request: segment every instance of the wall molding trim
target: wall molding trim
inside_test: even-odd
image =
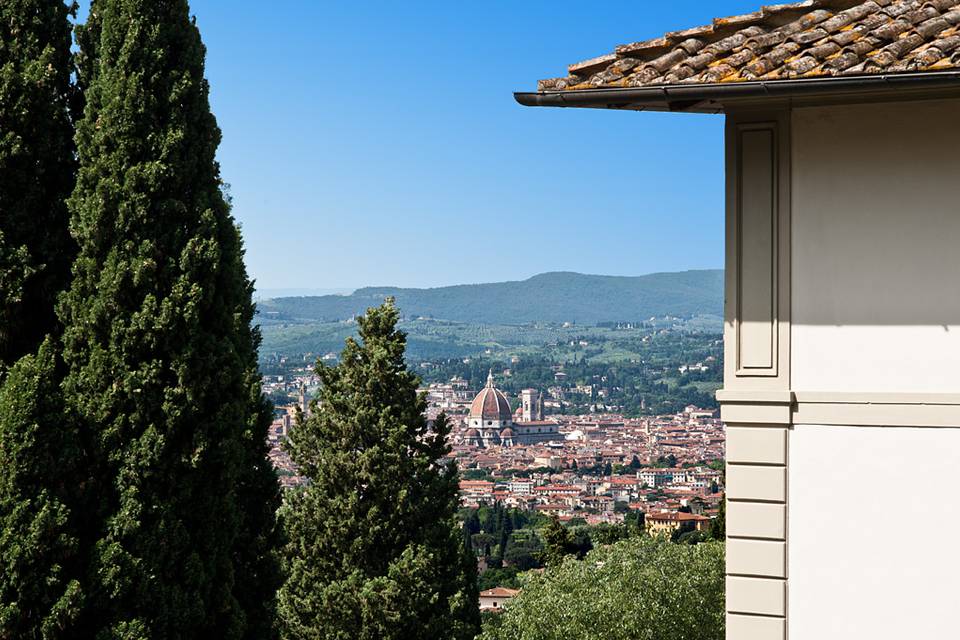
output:
[[[716,394],[721,403],[721,419],[727,424],[726,527],[728,551],[726,570],[727,639],[732,640],[784,640],[787,614],[787,539],[789,432],[794,402],[790,389],[791,356],[790,347],[791,278],[790,111],[786,104],[764,109],[728,112],[726,126],[726,257],[724,355],[724,389]]]
[[[782,108],[728,114],[726,125],[726,268],[725,297],[725,378],[728,386],[748,386],[755,389],[776,390],[788,389],[790,366],[790,206],[790,131],[789,110]]]
[[[823,392],[795,391],[791,393],[794,402],[801,404],[836,404],[927,405],[960,405],[960,393],[921,393],[899,392],[884,393],[880,392]]]
[[[797,392],[795,397],[790,424],[799,425],[861,426],[936,428],[960,428],[960,394],[898,393],[821,393]]]
[[[893,392],[889,393],[757,391],[724,389],[716,393],[721,406],[721,419],[729,423],[760,426],[806,425],[911,427],[926,428],[960,428],[960,394]]]
[[[779,404],[785,403],[792,404],[795,400],[794,393],[786,390],[746,390],[738,388],[729,389],[724,387],[716,392],[717,399],[722,403]]]

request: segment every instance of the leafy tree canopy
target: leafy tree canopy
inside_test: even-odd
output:
[[[520,595],[512,600],[496,622],[485,626],[481,640],[634,640],[640,638],[655,638],[659,640],[722,640],[724,636],[724,555],[722,543],[711,542],[694,546],[673,544],[660,537],[639,536],[596,549],[580,561],[568,556],[560,566],[551,567],[541,576],[529,577]]]

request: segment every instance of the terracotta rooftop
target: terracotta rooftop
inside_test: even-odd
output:
[[[472,402],[468,418],[480,418],[484,420],[491,420],[506,421],[511,420],[512,416],[509,403],[504,394],[494,387],[493,375],[491,370],[486,385],[475,398]]]
[[[537,90],[567,92],[588,89],[644,87],[832,77],[952,70],[960,70],[960,0],[810,0],[795,3],[766,6],[753,13],[714,20],[710,25],[670,33],[655,39],[618,46],[612,53],[568,66],[568,76],[540,81]]]

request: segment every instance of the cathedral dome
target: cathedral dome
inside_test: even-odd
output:
[[[479,431],[475,428],[471,428],[466,431],[465,436],[467,438],[472,438],[479,437],[480,435]]]
[[[515,434],[511,428],[507,427],[500,432],[500,437],[504,439],[509,438],[513,438]]]
[[[469,418],[479,418],[486,421],[509,421],[513,418],[509,403],[503,393],[494,387],[492,370],[488,376],[486,387],[475,397],[470,409]]]

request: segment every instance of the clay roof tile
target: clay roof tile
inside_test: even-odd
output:
[[[960,23],[960,0],[810,0],[766,6],[752,13],[713,20],[710,24],[616,47],[614,52],[568,66],[568,76],[539,81],[539,91],[575,91],[586,88],[609,88],[711,83],[821,76],[847,76],[867,73],[960,69],[960,46],[955,33]]]

